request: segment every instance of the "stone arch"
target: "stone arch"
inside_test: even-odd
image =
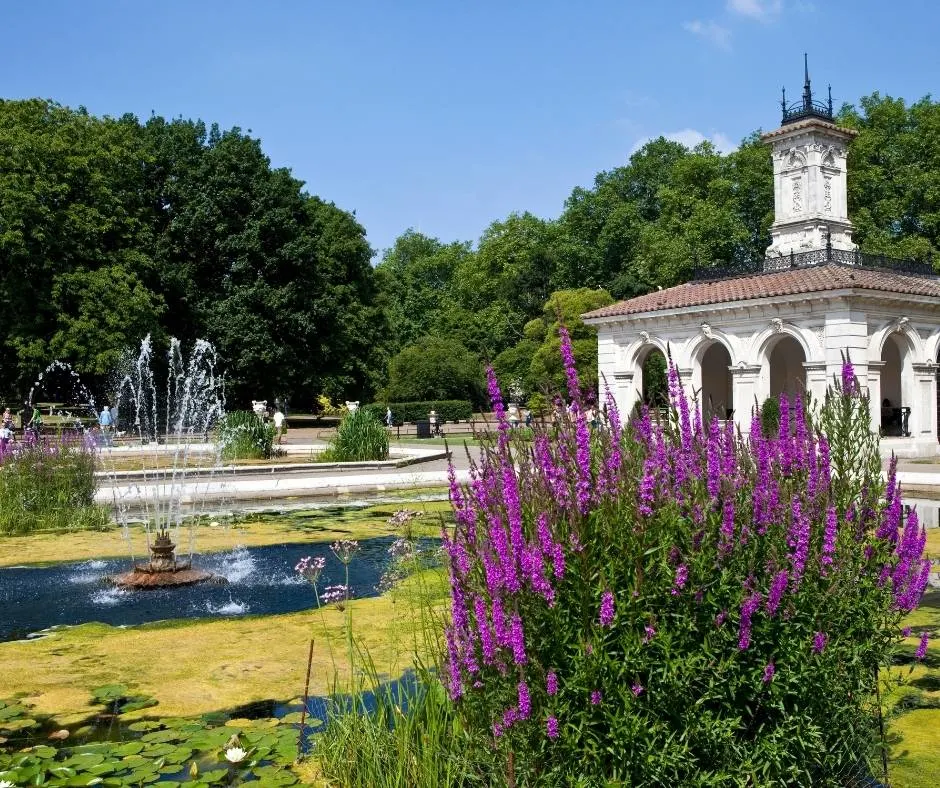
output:
[[[782,336],[790,336],[799,344],[803,351],[807,362],[820,362],[825,360],[825,354],[820,340],[812,330],[805,329],[790,323],[781,321],[765,329],[753,337],[749,356],[762,361],[770,348],[777,343]]]
[[[766,371],[767,396],[776,398],[783,394],[793,397],[806,391],[807,385],[805,364],[808,360],[804,345],[791,333],[781,332],[765,344],[762,366]]]
[[[698,398],[702,411],[703,418],[707,421],[716,414],[721,420],[728,419],[734,408],[733,399],[733,381],[731,368],[739,362],[734,341],[724,332],[703,325],[702,332],[693,337],[684,345],[679,365],[691,370],[691,385]]]
[[[707,422],[715,416],[722,420],[731,418],[734,411],[732,365],[732,357],[726,345],[718,340],[709,343],[701,352],[698,367],[701,380],[700,389],[700,397],[703,419]]]
[[[882,339],[879,360],[881,365],[880,384],[882,433],[886,435],[908,435],[912,432],[911,415],[915,421],[918,417],[913,408],[916,395],[913,366],[916,360],[916,345],[905,331],[887,330]]]
[[[668,346],[664,348],[660,343],[649,342],[644,344],[637,353],[637,373],[635,380],[640,401],[649,405],[664,406],[668,400],[668,389],[666,385],[666,377],[668,369]],[[650,375],[653,371],[650,364],[650,359],[655,356],[661,356],[663,361],[661,369],[662,379],[651,379]]]
[[[657,350],[667,358],[669,357],[669,345],[659,337],[648,335],[632,344],[626,354],[629,360],[627,365],[629,369],[638,372],[649,353],[653,350]]]
[[[917,363],[921,361],[929,363],[935,356],[930,346],[931,341],[940,343],[940,335],[935,339],[924,341],[906,318],[902,317],[895,320],[873,333],[869,338],[868,359],[872,361],[880,361],[886,341],[892,336],[903,336],[913,355],[912,362]]]

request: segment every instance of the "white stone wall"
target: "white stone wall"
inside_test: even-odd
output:
[[[816,400],[821,400],[833,379],[841,374],[844,353],[849,355],[861,385],[870,392],[875,426],[880,426],[883,391],[891,391],[892,405],[911,407],[909,443],[919,445],[914,454],[935,453],[937,445],[937,381],[940,346],[940,315],[934,303],[907,303],[901,315],[898,297],[816,295],[807,297],[696,307],[637,316],[590,321],[599,329],[599,369],[623,413],[629,413],[641,399],[643,362],[653,349],[670,355],[687,386],[697,393],[721,388],[714,365],[703,372],[703,359],[708,348],[718,342],[726,348],[730,362],[732,401],[724,406],[734,409],[734,421],[745,434],[749,429],[752,410],[778,389],[803,385]],[[897,346],[901,373],[888,380],[892,365],[885,365],[885,341]],[[796,365],[802,366],[802,381],[795,385]],[[893,401],[899,387],[900,403]]]

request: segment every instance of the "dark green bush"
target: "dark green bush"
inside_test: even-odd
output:
[[[428,415],[432,409],[436,411],[439,423],[471,420],[473,413],[473,408],[471,402],[464,400],[442,400],[438,401],[424,401],[401,403],[372,403],[360,409],[371,413],[383,423],[387,408],[391,407],[394,423],[398,425],[428,419]]]
[[[340,425],[329,447],[321,453],[319,459],[325,462],[358,462],[387,460],[389,447],[388,434],[384,426],[371,411],[360,408],[347,414]]]
[[[229,460],[236,459],[266,459],[272,456],[276,430],[273,423],[267,423],[252,411],[231,411],[222,418],[219,428],[219,441],[222,457]]]
[[[761,429],[763,435],[775,435],[779,432],[780,414],[779,400],[775,397],[768,397],[763,403],[761,410]]]

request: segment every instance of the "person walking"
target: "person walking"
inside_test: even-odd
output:
[[[385,419],[385,423],[388,428],[393,427],[393,415],[389,405],[386,410]]]
[[[277,444],[280,445],[283,437],[286,432],[286,419],[285,415],[280,408],[277,408],[273,415],[273,422],[276,432]]]
[[[36,438],[41,437],[43,425],[42,415],[38,407],[33,404],[31,417],[25,429],[31,431]]]
[[[112,433],[113,423],[113,416],[107,402],[105,402],[98,417],[98,422],[100,429],[102,444],[104,446],[112,446],[113,437]]]

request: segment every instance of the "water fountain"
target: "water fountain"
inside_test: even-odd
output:
[[[153,345],[149,334],[144,340],[137,358],[128,358],[114,385],[116,428],[134,437],[141,448],[136,452],[153,454],[152,472],[143,471],[143,484],[134,488],[135,499],[143,504],[143,521],[150,557],[147,563],[135,564],[131,571],[111,577],[111,582],[120,587],[145,589],[189,585],[213,579],[212,573],[192,567],[194,546],[194,511],[184,512],[183,493],[188,477],[192,476],[189,459],[195,448],[215,450],[208,443],[209,432],[224,412],[223,379],[216,375],[216,353],[211,344],[203,340],[197,340],[187,361],[178,340],[172,338],[166,359],[167,382],[165,391],[158,391],[153,366]],[[134,559],[129,527],[131,508],[124,499],[129,485],[112,483],[114,511]],[[187,514],[189,525],[189,560],[178,560],[175,553]],[[115,457],[120,450],[109,446],[101,450],[105,457]]]

